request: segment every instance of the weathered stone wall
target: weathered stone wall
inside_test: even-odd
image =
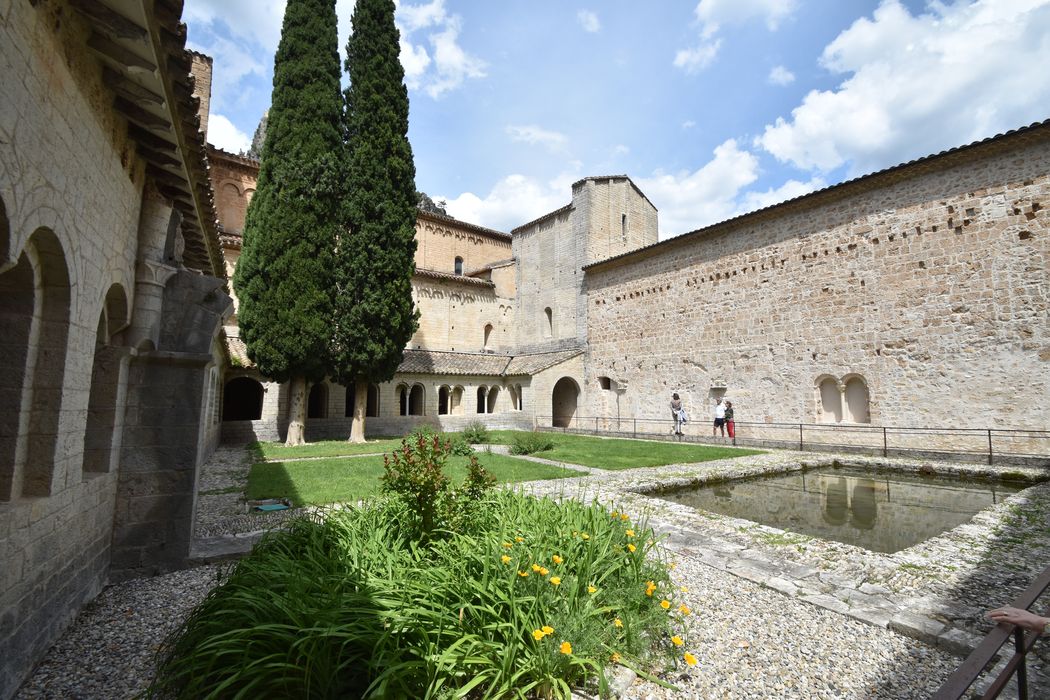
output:
[[[511,242],[509,238],[496,232],[488,233],[484,229],[448,218],[432,216],[420,211],[416,224],[416,236],[417,246],[415,258],[417,268],[449,273],[455,273],[455,261],[458,256],[463,262],[463,273],[466,274],[495,262],[509,259],[511,255]]]
[[[1050,144],[1039,134],[1022,141],[995,144],[879,178],[875,177],[694,233],[586,271],[589,335],[588,386],[604,375],[627,387],[619,408],[641,417],[665,417],[671,391],[678,391],[695,420],[709,420],[713,396],[723,393],[734,402],[738,421],[831,421],[824,404],[856,378],[868,389],[870,422],[878,425],[1045,428],[1050,422],[1050,286],[1046,205],[1050,196]],[[588,404],[588,412],[609,411],[608,404],[595,399]],[[829,397],[820,396],[820,380],[830,378]]]
[[[433,278],[417,274],[413,279],[413,291],[416,304],[421,313],[418,330],[409,342],[409,347],[453,351],[477,352],[487,349],[505,353],[512,345],[515,328],[515,299],[499,296],[492,286],[449,278],[443,279]],[[490,325],[492,329],[486,343],[485,327]]]
[[[215,198],[216,211],[224,230],[229,233],[241,234],[244,228],[246,212],[256,188],[258,176],[258,164],[253,160],[233,155],[214,149],[209,149],[210,176]]]
[[[45,335],[66,333],[57,347],[35,346],[36,363],[27,363],[23,347],[21,367],[4,366],[3,375],[23,379],[21,401],[5,394],[1,408],[22,445],[42,427],[38,419],[53,417],[54,436],[40,435],[53,452],[37,461],[43,480],[27,480],[26,467],[35,449],[23,449],[18,459],[0,458],[15,477],[0,501],[0,695],[8,698],[35,661],[106,581],[117,472],[107,463],[92,472],[84,472],[84,447],[96,340],[108,291],[130,302],[134,294],[136,236],[143,176],[133,157],[134,147],[126,140],[122,124],[111,111],[112,95],[102,85],[101,70],[82,46],[88,30],[66,4],[52,2],[6,3],[0,28],[0,206],[0,270],[0,307],[5,307],[15,291],[6,283],[31,256],[36,276],[58,284],[63,303],[35,319]],[[4,336],[17,319],[0,312]],[[5,337],[3,355],[10,355]]]
[[[191,55],[191,73],[194,79],[194,86],[193,95],[198,98],[199,102],[198,114],[200,131],[206,135],[208,131],[208,122],[210,111],[210,102],[212,82],[213,62],[212,58],[194,51]]]

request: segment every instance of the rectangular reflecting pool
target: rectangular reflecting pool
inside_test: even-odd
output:
[[[962,480],[888,472],[875,472],[829,467],[681,489],[654,495],[660,498],[698,509],[743,519],[801,534],[850,544],[875,552],[892,553],[919,543],[966,522],[981,510],[1024,488],[1025,484]]]

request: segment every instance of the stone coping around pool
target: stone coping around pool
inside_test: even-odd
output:
[[[1050,471],[1035,467],[995,466],[820,453],[772,452],[760,455],[706,462],[611,472],[585,477],[523,484],[516,487],[537,495],[600,502],[610,508],[628,512],[638,521],[647,521],[671,549],[695,556],[711,566],[875,626],[890,629],[965,657],[993,626],[982,617],[988,609],[1009,603],[1035,579],[1050,560],[1050,480]],[[891,470],[905,473],[996,480],[1006,478],[1031,482],[1029,487],[978,513],[970,521],[916,545],[892,554],[873,552],[851,545],[815,538],[662,500],[653,495],[679,488],[814,468],[835,466]],[[1037,644],[1035,665],[1050,670],[1050,650]],[[1050,607],[1049,595],[1035,606]]]

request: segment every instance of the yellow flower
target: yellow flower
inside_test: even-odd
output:
[[[670,601],[665,599],[660,602],[661,609],[662,608],[665,610],[669,609],[671,605]]]
[[[697,660],[695,656],[688,652],[686,652],[683,657],[683,658],[687,665],[692,666],[697,665]]]
[[[627,549],[632,553],[634,553],[637,549],[635,545],[630,543],[627,545]]]
[[[629,515],[625,513],[624,513],[620,515],[622,521],[628,521],[629,519]]]
[[[618,628],[622,628],[623,627],[623,623],[621,619],[619,618],[615,618],[614,621],[614,626]]]
[[[561,577],[554,576],[550,578],[550,583],[555,586],[556,586],[560,585],[561,581]]]
[[[520,536],[517,536],[514,540],[518,543],[522,543],[524,542],[524,538]]]
[[[611,512],[611,517],[613,518],[617,518],[619,515],[619,513],[615,510]]]
[[[627,537],[631,538],[634,537],[635,533],[633,529],[627,529],[626,532]]]
[[[552,560],[554,564],[560,564],[564,561],[563,558],[556,554],[552,556]]]
[[[670,570],[674,570],[676,568],[677,564],[676,562],[673,562],[669,564],[669,568]]]
[[[512,543],[508,542],[503,542],[502,545],[505,548],[510,548],[513,546]]]
[[[686,616],[690,615],[691,611],[690,609],[687,605],[683,604],[679,606],[679,610],[682,614]]]
[[[549,570],[548,569],[544,567],[540,567],[538,570],[538,574],[539,573],[543,576],[547,576],[549,572]]]
[[[511,557],[507,555],[502,555],[501,557],[501,561],[503,564],[507,564],[511,561]]]
[[[683,593],[688,593],[688,588],[685,586],[681,586],[679,590]]]
[[[590,538],[589,534],[583,531],[580,535],[581,539],[585,540],[589,540]]]
[[[610,657],[610,661],[613,663],[617,663],[619,662],[621,657],[620,657],[619,653],[615,652],[614,651]]]
[[[547,626],[546,625],[541,628],[544,633],[548,635],[553,634],[555,630],[553,627]]]
[[[570,643],[566,641],[563,641],[560,646],[560,653],[567,655],[572,655],[572,647]]]
[[[587,591],[588,589],[588,593],[593,594],[597,592],[597,588],[593,585],[589,585]]]
[[[657,587],[655,583],[651,580],[646,582],[646,588],[645,592],[647,596],[651,597],[656,589]]]
[[[676,646],[681,646],[685,643],[684,642],[680,636],[676,635],[671,638],[672,643]]]
[[[534,563],[531,568],[533,572],[537,572],[538,573],[540,572],[542,567],[539,565]]]
[[[529,572],[527,571],[523,571],[519,570],[518,573],[519,577],[525,578],[524,577],[529,577]]]
[[[544,631],[540,629],[535,629],[532,633],[533,638],[538,641],[542,639],[545,635]]]

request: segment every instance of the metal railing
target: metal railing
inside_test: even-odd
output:
[[[1018,700],[1028,700],[1028,682],[1025,657],[1040,635],[1036,632],[1025,633],[1024,629],[1007,623],[999,623],[953,673],[933,696],[931,700],[959,700],[994,659],[1001,649],[1012,636],[1014,641],[1014,653],[1001,672],[992,682],[981,698],[987,700],[996,699],[1016,673]],[[1050,587],[1050,568],[1048,568],[1018,598],[1011,603],[1012,607],[1027,609]]]
[[[878,426],[869,424],[838,424],[735,421],[735,438],[725,441],[737,446],[776,447],[809,451],[845,451],[889,456],[917,456],[930,458],[965,459],[994,462],[1050,463],[1050,430]],[[684,436],[672,436],[674,423],[671,419],[573,415],[569,416],[537,416],[537,428],[571,432],[654,439],[676,439],[689,442],[722,443],[721,434],[712,437],[712,421],[690,421],[683,426]]]

